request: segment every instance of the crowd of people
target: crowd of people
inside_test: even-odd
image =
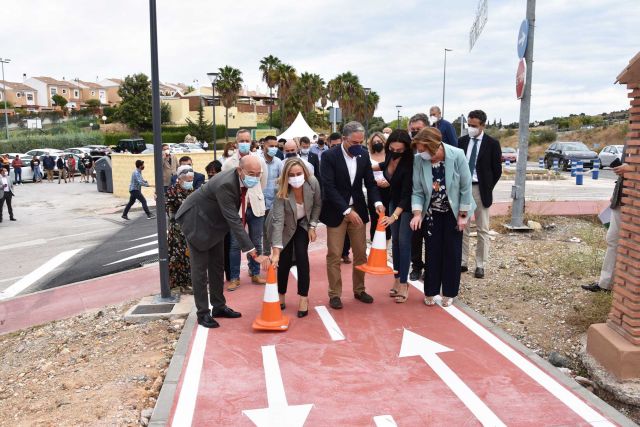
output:
[[[479,238],[474,260],[476,278],[484,278],[489,253],[488,210],[492,203],[492,192],[502,173],[500,143],[485,133],[486,114],[478,109],[468,114],[469,135],[458,139],[452,125],[441,117],[439,107],[431,107],[429,115],[419,113],[410,118],[408,128],[371,133],[366,141],[364,126],[354,121],[345,124],[341,133],[285,140],[270,136],[254,142],[248,129],[239,129],[234,140],[225,146],[220,160],[206,166],[207,177],[195,171],[191,157],[178,158],[163,149],[163,177],[168,223],[170,287],[193,291],[199,323],[206,327],[219,327],[216,317],[236,318],[242,316],[225,304],[224,289],[231,292],[241,287],[241,265],[246,258],[250,281],[258,286],[266,283],[261,271],[276,266],[280,306],[285,310],[289,270],[294,264],[297,268],[298,296],[297,315],[302,318],[308,314],[308,295],[311,284],[308,246],[316,239],[319,222],[326,226],[327,245],[326,264],[329,306],[334,309],[343,309],[341,264],[351,262],[348,252],[353,252],[352,289],[355,299],[368,305],[375,299],[366,292],[365,273],[355,267],[367,262],[367,233],[372,240],[378,220],[386,227],[395,273],[388,295],[400,304],[409,300],[409,280],[424,279],[424,305],[433,306],[437,295],[442,295],[444,306],[450,305],[458,294],[461,273],[468,270],[471,259],[468,248],[468,222],[475,215]],[[153,218],[139,189],[148,183],[142,178],[143,162],[137,161],[130,188],[131,199],[123,214],[125,220],[131,204],[140,199],[148,216]]]

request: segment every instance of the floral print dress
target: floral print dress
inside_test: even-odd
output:
[[[437,164],[432,166],[433,185],[430,203],[426,216],[427,224],[427,232],[430,236],[433,225],[433,212],[446,213],[451,211],[451,207],[449,203],[446,189],[445,174],[445,163],[442,161]]]
[[[169,280],[170,288],[178,288],[182,291],[192,292],[190,272],[190,263],[186,239],[181,230],[180,224],[175,220],[175,216],[182,203],[193,191],[184,189],[177,183],[168,188],[166,194],[166,210],[169,217],[168,236]]]

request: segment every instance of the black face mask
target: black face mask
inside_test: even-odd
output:
[[[404,152],[391,152],[391,155],[392,159],[397,159],[401,158],[404,154]]]
[[[295,153],[288,152],[290,153],[285,153],[285,158],[292,158],[297,156],[297,153],[293,152]]]
[[[323,141],[325,140],[319,139],[317,143],[319,146],[323,146],[325,142]]]
[[[415,138],[415,137],[418,133],[420,131],[411,131],[410,134],[412,139]]]
[[[379,142],[372,144],[372,148],[374,152],[378,153],[382,151],[384,147],[383,143]]]

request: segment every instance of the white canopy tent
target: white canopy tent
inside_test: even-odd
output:
[[[299,112],[296,118],[286,131],[276,137],[279,139],[283,138],[289,140],[295,137],[300,137],[305,136],[312,140],[314,136],[318,134],[309,126],[304,118],[300,112]]]

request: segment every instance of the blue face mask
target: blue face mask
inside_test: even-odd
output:
[[[355,157],[363,154],[364,152],[363,147],[360,145],[353,145],[348,148],[349,155],[350,154]]]
[[[276,147],[268,147],[267,152],[267,154],[271,157],[275,157],[278,151],[278,148]]]
[[[186,182],[182,182],[181,185],[184,190],[193,190],[193,182],[191,181],[184,181]]]
[[[250,152],[251,144],[252,143],[240,142],[238,145],[238,150],[240,154],[247,154]]]
[[[247,188],[251,188],[255,186],[260,183],[260,179],[261,178],[252,176],[246,175],[245,175],[243,179],[243,183]]]

